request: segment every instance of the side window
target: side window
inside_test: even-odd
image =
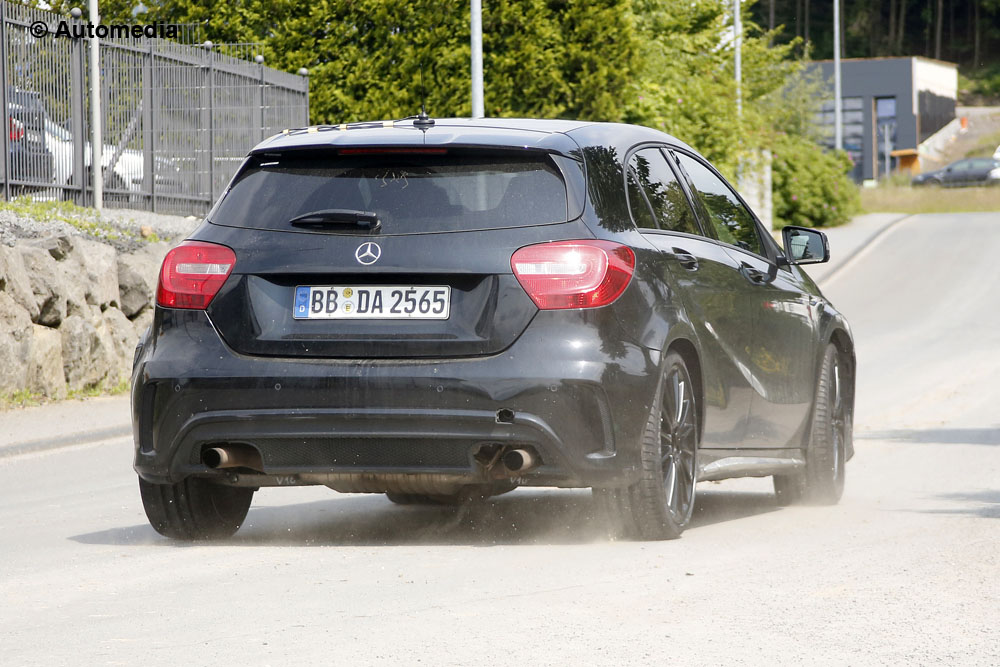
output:
[[[636,160],[635,155],[630,161],[627,172],[628,201],[633,220],[639,229],[658,229],[657,225],[647,201],[643,193],[643,189],[640,184],[641,177],[636,168]]]
[[[673,171],[658,148],[647,148],[636,152],[629,161],[629,171],[634,174],[642,188],[653,211],[660,228],[680,232],[695,234],[701,234],[686,197]]]
[[[676,157],[689,176],[710,221],[720,241],[734,245],[740,248],[759,255],[765,255],[751,212],[746,209],[726,183],[705,166],[690,156],[678,153]]]

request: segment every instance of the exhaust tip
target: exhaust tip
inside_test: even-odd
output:
[[[523,472],[535,468],[539,463],[538,455],[527,449],[513,449],[508,451],[503,455],[502,460],[505,467],[512,472]]]
[[[208,467],[214,469],[218,468],[226,457],[225,452],[220,448],[206,448],[202,454],[202,463]]]
[[[223,444],[215,447],[206,447],[201,453],[201,462],[210,469],[218,469],[243,467],[263,472],[263,463],[261,455],[257,449],[249,445],[233,444]]]

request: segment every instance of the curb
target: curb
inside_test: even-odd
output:
[[[132,436],[132,425],[120,425],[112,427],[66,436],[36,440],[0,446],[0,459],[30,453],[34,453],[99,442],[119,437]]]

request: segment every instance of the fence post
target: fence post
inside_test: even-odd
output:
[[[214,98],[215,94],[214,79],[214,52],[209,51],[208,88],[208,102],[209,124],[208,130],[209,138],[209,153],[208,157],[209,161],[209,194],[206,211],[212,207],[216,196],[214,175],[215,171],[215,150],[216,152],[214,126],[215,128]]]
[[[303,126],[309,126],[310,124],[309,112],[310,90],[308,74],[306,74],[303,78],[305,82],[304,93],[305,100],[304,113],[304,121]]]
[[[73,199],[78,205],[85,206],[87,202],[85,148],[87,141],[84,128],[86,103],[84,96],[83,59],[83,40],[74,36],[70,60],[70,82],[71,134],[73,141],[73,163],[69,185],[73,188]],[[79,186],[79,195],[75,194]]]
[[[265,67],[262,58],[259,65],[260,69],[260,139],[258,140],[262,141],[266,138],[265,131]]]
[[[205,51],[205,60],[200,73],[202,80],[199,89],[199,123],[198,140],[199,148],[196,161],[199,186],[198,198],[203,196],[207,199],[211,200],[212,185],[210,181],[211,177],[212,148],[210,142],[210,133],[211,119],[208,102],[205,97],[208,93],[208,80],[210,72],[212,53],[212,47],[208,47]]]
[[[153,115],[152,111],[153,105],[152,79],[153,75],[153,57],[154,44],[151,40],[147,50],[143,55],[142,80],[142,105],[144,178],[150,199],[150,206],[153,213],[157,212],[156,189],[156,164],[154,158],[154,140]]]
[[[7,94],[7,20],[6,12],[7,6],[6,1],[0,0],[0,103],[8,120],[2,133],[3,167],[3,185],[4,197],[5,201],[10,201],[10,168],[11,164],[9,140],[10,124],[10,115]]]

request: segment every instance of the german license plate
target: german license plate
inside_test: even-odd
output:
[[[295,319],[448,319],[450,310],[450,286],[297,286],[292,314]]]

